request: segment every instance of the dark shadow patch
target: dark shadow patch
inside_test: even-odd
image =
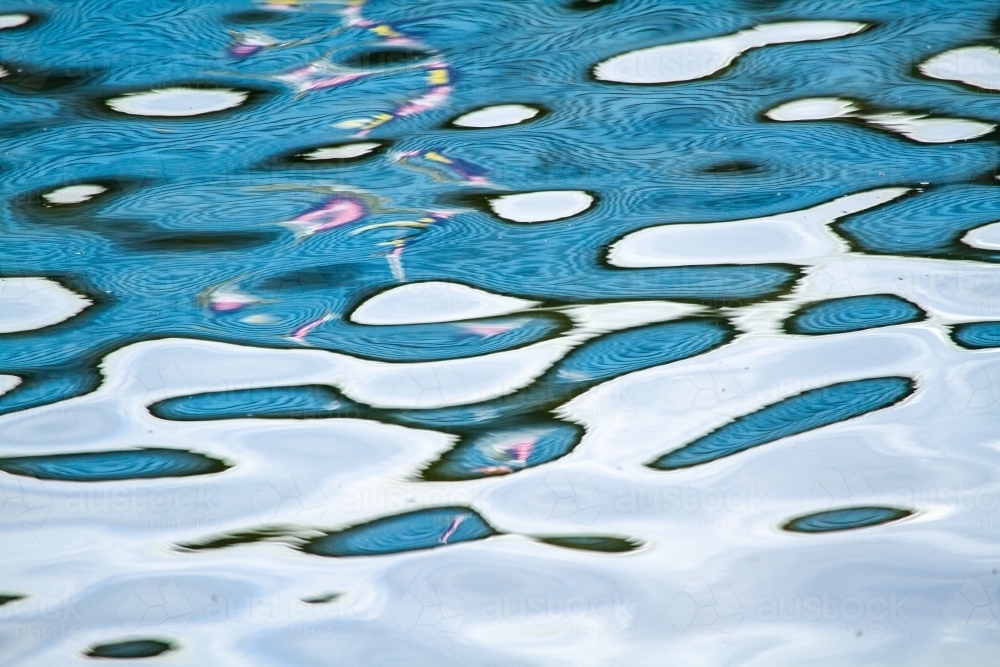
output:
[[[708,174],[743,174],[756,173],[762,171],[761,165],[746,161],[733,161],[719,164],[705,168],[702,172]]]
[[[171,642],[157,639],[133,639],[117,642],[97,645],[90,648],[85,655],[90,658],[121,659],[133,659],[154,657],[169,651],[178,649],[176,645]]]
[[[553,537],[536,537],[538,541],[555,546],[572,549],[608,553],[620,553],[632,551],[640,547],[641,543],[634,539],[602,536],[557,536]]]
[[[277,11],[252,10],[229,13],[224,18],[225,22],[244,25],[250,24],[273,23],[280,22],[286,20],[289,16],[287,12]]]
[[[26,598],[28,596],[21,594],[0,594],[0,606]]]
[[[57,92],[83,86],[92,81],[103,74],[103,70],[99,71],[66,69],[44,70],[36,69],[29,65],[8,62],[4,62],[3,66],[8,72],[7,76],[0,78],[0,89],[7,89],[16,94],[37,94]]]
[[[578,11],[587,11],[600,8],[614,4],[618,0],[574,0],[567,5],[567,9]]]
[[[343,66],[356,69],[379,69],[397,67],[413,64],[435,57],[434,53],[420,49],[391,48],[356,52],[345,57],[340,62]]]
[[[161,231],[153,232],[148,230],[144,233],[128,235],[122,234],[110,236],[111,239],[134,251],[167,252],[218,252],[247,250],[265,246],[277,240],[281,235],[276,232],[229,232],[207,233],[180,232],[172,233]]]
[[[302,602],[309,604],[325,604],[339,599],[344,594],[337,592],[333,593],[323,594],[302,599]]]

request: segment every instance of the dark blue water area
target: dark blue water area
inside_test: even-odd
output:
[[[402,410],[393,412],[390,419],[402,424],[445,429],[482,429],[491,425],[508,426],[512,420],[523,419],[530,415],[542,415],[602,382],[615,377],[692,357],[718,348],[734,339],[735,331],[726,321],[715,318],[689,318],[682,320],[644,326],[602,335],[583,344],[524,389],[496,399],[475,404],[428,410]]]
[[[787,437],[850,419],[891,406],[913,393],[915,386],[913,380],[903,377],[883,377],[843,382],[807,391],[762,408],[755,412],[742,416],[702,437],[653,461],[648,467],[660,470],[671,470],[700,465]]]
[[[76,482],[94,482],[195,476],[221,472],[231,467],[222,461],[200,454],[183,450],[159,448],[0,458],[0,471],[15,475],[32,477],[37,479]]]
[[[580,442],[584,429],[568,423],[550,420],[546,422],[525,423],[505,428],[499,424],[493,429],[463,434],[459,443],[422,471],[421,478],[432,481],[458,481],[513,473],[558,459],[570,452]]]
[[[323,385],[304,385],[289,387],[272,387],[222,392],[212,392],[165,399],[149,406],[149,411],[158,418],[176,421],[193,421],[247,418],[274,418],[297,419],[355,416],[361,415],[360,407],[333,388]]]
[[[427,90],[422,69],[399,69],[302,95],[275,78],[329,54],[332,63],[370,69],[407,64],[362,30],[335,31],[341,20],[329,5],[288,12],[259,12],[243,1],[193,3],[84,0],[69,4],[20,3],[18,10],[38,13],[41,19],[6,33],[0,61],[13,75],[0,80],[0,167],[3,173],[1,276],[69,276],[78,287],[105,299],[98,311],[66,327],[18,336],[15,345],[0,344],[0,373],[28,374],[64,365],[93,368],[102,354],[134,341],[175,335],[283,348],[292,332],[327,313],[345,314],[367,296],[400,282],[386,258],[392,243],[401,242],[404,280],[454,279],[494,291],[550,301],[668,298],[726,305],[772,298],[789,290],[801,274],[795,267],[776,265],[617,270],[603,264],[604,246],[627,232],[655,224],[749,218],[803,208],[849,193],[881,186],[930,184],[923,193],[853,217],[839,228],[847,238],[873,252],[925,254],[957,252],[953,242],[961,230],[997,219],[989,176],[997,163],[991,140],[927,146],[844,123],[776,123],[762,121],[762,112],[795,97],[834,95],[854,98],[876,107],[1000,121],[991,93],[924,78],[912,66],[927,54],[993,37],[991,2],[965,2],[961,12],[942,0],[921,3],[921,13],[898,12],[898,3],[816,2],[805,10],[784,4],[745,4],[720,12],[717,4],[646,0],[604,3],[582,10],[579,2],[549,0],[512,6],[499,0],[472,4],[449,0],[414,6],[401,0],[381,0],[365,5],[366,16],[401,27],[449,65],[454,87],[446,105],[383,124],[367,137],[398,150],[433,150],[481,168],[495,186],[513,191],[580,189],[596,193],[599,204],[581,215],[550,223],[514,224],[473,206],[424,227],[383,227],[352,234],[366,225],[415,219],[448,206],[469,187],[391,163],[385,153],[326,165],[281,159],[310,149],[352,141],[352,130],[333,126],[342,121],[383,112]],[[766,22],[815,18],[862,19],[875,27],[845,39],[753,49],[716,77],[671,85],[640,86],[595,82],[588,73],[599,60],[639,47],[716,36]],[[252,94],[242,107],[189,118],[149,118],[112,112],[102,101],[120,94],[178,85],[239,89]],[[302,238],[283,225],[345,188],[379,202],[359,221]],[[456,115],[485,105],[514,102],[548,109],[538,121],[472,132],[447,126]],[[109,190],[88,203],[45,207],[38,196],[61,185],[102,182]],[[240,60],[227,54],[233,31],[255,31],[297,46],[269,49]],[[222,285],[236,285],[260,300],[239,313],[215,313],[201,297]],[[64,399],[87,389],[51,386],[46,401]],[[1,411],[37,404],[15,396],[5,396]],[[356,349],[332,335],[319,343],[332,349]],[[961,250],[966,255],[992,261],[992,252]]]
[[[461,507],[441,507],[421,510],[383,518],[313,538],[300,547],[304,552],[321,556],[340,557],[381,555],[427,549],[463,542],[482,539],[499,534],[474,510]]]
[[[972,182],[943,182],[939,185],[932,182],[926,191],[904,197],[877,210],[863,212],[853,215],[834,225],[834,229],[858,250],[870,253],[901,255],[994,262],[1000,261],[1000,252],[970,247],[960,242],[965,233],[975,228],[1000,220],[1000,199],[995,175],[998,166],[995,155],[988,171]]]
[[[833,299],[809,304],[799,310],[785,322],[785,327],[788,332],[796,334],[812,335],[835,334],[920,321],[926,315],[918,306],[900,297],[889,294],[875,294]]]
[[[953,340],[960,346],[971,349],[982,349],[1000,347],[1000,322],[988,321],[958,324],[953,326],[951,335]]]
[[[874,526],[898,520],[911,515],[912,511],[888,507],[858,507],[856,508],[846,508],[820,512],[792,519],[783,525],[783,529],[791,532],[814,533],[820,533],[850,530]]]
[[[91,658],[118,659],[133,659],[154,657],[178,648],[173,642],[156,639],[131,639],[116,642],[97,645],[90,648],[84,655]]]

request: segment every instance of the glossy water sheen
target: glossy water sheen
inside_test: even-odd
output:
[[[886,507],[857,507],[825,511],[796,518],[784,524],[783,528],[788,531],[806,533],[817,533],[843,531],[873,526],[901,519],[911,514],[910,511]]]
[[[845,382],[807,391],[743,416],[688,444],[655,460],[650,466],[662,470],[670,470],[703,464],[780,439],[860,416],[870,412],[888,407],[900,401],[914,391],[914,382],[908,378],[890,377]]]
[[[807,305],[785,323],[789,333],[812,335],[834,334],[918,321],[923,318],[923,312],[912,303],[893,295],[868,295],[831,300]]]
[[[93,665],[88,651],[148,640],[172,647],[150,664],[281,666],[634,665],[638,667],[996,665],[999,610],[1000,475],[996,475],[1000,416],[1000,208],[996,132],[1000,119],[1000,9],[990,0],[426,0],[20,0],[0,5],[0,532],[0,665]],[[867,528],[833,535],[786,532],[786,525],[854,526]]]

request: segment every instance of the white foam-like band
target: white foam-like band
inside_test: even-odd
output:
[[[571,190],[560,190],[558,191],[542,191],[501,196],[490,200],[490,206],[497,215],[505,219],[521,223],[544,222],[567,218],[586,211],[593,203],[593,196],[583,191]]]
[[[521,104],[508,104],[488,107],[467,113],[455,119],[452,124],[460,127],[475,128],[490,128],[518,124],[533,118],[539,113],[539,109]]]
[[[536,306],[537,302],[504,296],[456,283],[432,281],[402,285],[378,294],[361,304],[351,316],[351,320],[359,324],[376,325],[396,325],[438,323],[493,317],[520,311]]]
[[[27,278],[0,278],[0,334],[37,329],[63,321],[77,314],[92,303],[90,300],[65,288],[52,280],[38,277]]]
[[[980,88],[991,90],[1000,90],[1000,49],[988,46],[974,46],[956,49],[939,54],[922,63],[919,67],[920,72],[929,77],[945,80],[957,81]]]
[[[108,106],[118,112],[131,115],[162,117],[187,117],[220,111],[241,105],[248,96],[247,92],[228,89],[198,89],[182,87],[175,87],[128,94],[107,100]]]
[[[597,79],[623,83],[653,84],[686,81],[707,77],[726,67],[747,50],[774,44],[826,40],[856,33],[866,27],[865,23],[840,21],[801,21],[763,25],[729,35],[694,41],[657,46],[624,53],[597,64],[594,72]]]
[[[801,263],[845,250],[845,243],[829,231],[827,225],[841,217],[886,203],[908,192],[908,188],[882,188],[841,197],[810,208],[759,218],[714,223],[676,224],[651,227],[629,234],[614,244],[609,251],[608,260],[611,265],[628,268],[703,265],[772,263],[777,262]]]

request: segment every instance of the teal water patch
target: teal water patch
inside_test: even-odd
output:
[[[85,482],[92,482],[193,476],[221,472],[231,467],[222,461],[200,454],[183,450],[160,448],[143,449],[0,458],[0,470],[11,474],[45,480]]]
[[[307,553],[330,557],[344,557],[381,555],[436,548],[445,545],[482,539],[499,534],[476,511],[462,507],[441,507],[415,511],[382,518],[310,539],[300,548]]]
[[[362,408],[331,387],[323,385],[303,385],[287,387],[273,387],[195,394],[162,400],[149,406],[150,413],[161,419],[176,421],[193,421],[246,418],[269,418],[308,419],[334,417],[358,417]]]
[[[971,349],[983,349],[1000,347],[1000,322],[988,321],[958,324],[952,327],[952,338],[960,346]]]
[[[787,331],[794,334],[813,335],[834,334],[914,322],[924,319],[925,313],[916,305],[900,297],[889,294],[875,294],[840,298],[809,304],[802,308],[786,321],[785,326]]]
[[[443,455],[424,470],[421,475],[423,479],[431,481],[456,481],[508,474],[553,461],[566,455],[578,444],[583,434],[583,429],[572,424],[551,420],[547,422],[528,423],[504,428],[500,427],[464,435],[457,446]]]
[[[897,508],[872,506],[871,507],[846,508],[814,513],[793,519],[782,525],[783,529],[791,532],[816,533],[833,532],[858,529],[882,524],[898,520],[911,515],[911,511]]]
[[[891,406],[913,393],[915,386],[913,379],[902,377],[882,377],[838,383],[804,392],[745,415],[680,448],[660,457],[648,465],[652,468],[662,470],[673,470],[707,463],[760,445],[850,419]]]

